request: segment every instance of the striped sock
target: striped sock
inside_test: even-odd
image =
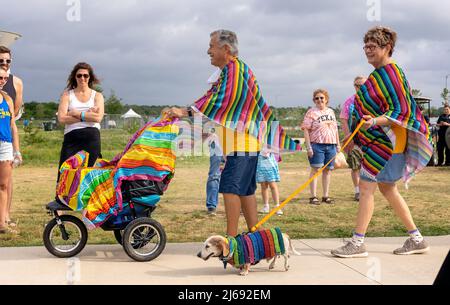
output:
[[[414,229],[416,230],[408,231],[408,233],[412,239],[413,239],[415,243],[419,243],[423,241],[424,238],[423,237],[418,229]]]
[[[358,247],[362,245],[364,243],[364,239],[365,235],[363,234],[361,234],[354,232],[353,235],[351,242],[356,246]]]

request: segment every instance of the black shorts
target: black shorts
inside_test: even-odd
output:
[[[219,193],[229,193],[241,196],[249,196],[255,194],[256,188],[256,172],[258,160],[258,153],[251,153],[253,154],[239,155],[227,155],[225,167],[222,173],[219,188]]]
[[[100,132],[98,128],[92,127],[86,127],[88,128],[77,129],[70,132],[64,135],[64,139],[63,144],[61,149],[60,158],[58,169],[58,181],[59,179],[59,169],[66,160],[82,150],[89,152],[89,157],[88,166],[90,167],[94,165],[97,158],[101,157],[101,143]]]

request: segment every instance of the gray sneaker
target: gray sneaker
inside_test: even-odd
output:
[[[408,238],[402,247],[394,250],[393,253],[397,255],[421,254],[426,252],[429,250],[429,246],[427,242],[423,239],[420,243],[416,243],[412,238]]]
[[[207,210],[207,214],[210,216],[216,216],[216,209],[214,208],[208,208]]]
[[[331,254],[338,257],[345,258],[349,258],[366,257],[368,256],[368,252],[367,252],[364,244],[363,243],[360,247],[355,245],[350,241],[348,241],[347,244],[339,248],[332,250],[331,249]]]

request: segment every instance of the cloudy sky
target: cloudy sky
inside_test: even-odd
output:
[[[367,64],[362,48],[362,39],[367,29],[378,24],[391,26],[399,35],[394,58],[405,71],[413,88],[419,88],[424,95],[433,98],[435,107],[441,104],[440,93],[445,85],[445,76],[450,74],[450,1],[432,0],[339,0],[298,1],[292,0],[183,0],[16,0],[12,1],[0,0],[2,10],[7,8],[9,18],[1,18],[0,29],[20,33],[23,37],[12,45],[14,63],[12,71],[24,80],[26,101],[40,101],[57,100],[72,67],[81,60],[91,63],[100,79],[107,97],[112,89],[125,103],[153,105],[170,104],[187,105],[202,95],[208,87],[205,81],[214,70],[206,53],[211,31],[221,28],[230,29],[238,33],[240,56],[253,70],[260,84],[262,92],[269,104],[277,106],[310,105],[313,90],[320,87],[329,89],[332,107],[341,103],[353,92],[352,79],[359,74],[368,75],[373,69]]]

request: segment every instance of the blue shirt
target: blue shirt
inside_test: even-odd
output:
[[[12,143],[11,124],[11,111],[10,113],[9,107],[5,99],[3,98],[2,102],[0,104],[0,141],[11,143]]]

